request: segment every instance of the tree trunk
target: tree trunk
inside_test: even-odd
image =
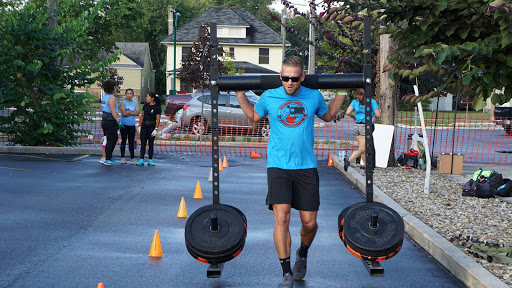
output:
[[[396,42],[391,39],[389,34],[380,35],[379,55],[377,63],[376,96],[376,100],[378,103],[381,110],[380,124],[394,125],[398,110],[398,106],[399,90],[397,85],[391,83],[387,72],[383,72],[388,65],[388,61],[391,56],[396,50],[397,47]],[[395,166],[396,164],[394,149],[394,139],[393,139],[388,160],[388,166]],[[393,79],[398,79],[398,76]]]
[[[50,16],[57,8],[57,0],[48,0],[49,7],[47,11],[48,15]],[[56,14],[54,14],[49,23],[49,27],[52,28],[57,26],[58,24],[58,18]]]

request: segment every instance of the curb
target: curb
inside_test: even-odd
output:
[[[27,146],[0,146],[0,153],[25,154],[43,154],[66,155],[78,154],[91,155],[102,155],[102,148],[82,147],[49,147]],[[114,156],[121,156],[119,149],[115,149],[113,153]],[[140,152],[139,149],[135,149],[134,154],[139,156]],[[128,157],[130,156],[128,151]]]
[[[405,231],[409,236],[452,274],[465,285],[472,288],[482,287],[495,288],[508,288],[509,286],[473,260],[458,248],[413,215],[400,206],[400,205],[374,185],[373,188],[374,200],[387,205],[399,213],[403,218],[405,226]],[[342,173],[366,195],[366,184],[365,177],[356,172],[354,168],[349,167],[347,172],[344,171],[342,163],[337,155],[331,155],[333,160],[334,166]]]

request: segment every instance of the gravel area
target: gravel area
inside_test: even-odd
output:
[[[431,172],[430,189],[429,195],[424,193],[425,171],[414,169],[404,169],[400,167],[389,167],[387,168],[376,168],[374,172],[374,182],[376,186],[407,210],[463,251],[473,259],[512,288],[512,204],[506,202],[496,198],[484,199],[472,197],[463,197],[461,193],[463,184],[451,180],[435,171]],[[357,169],[363,174],[363,170]]]

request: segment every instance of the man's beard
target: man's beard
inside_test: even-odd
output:
[[[289,95],[293,95],[296,94],[296,93],[300,87],[301,86],[296,86],[298,87],[295,87],[290,93],[289,90],[285,88],[285,90],[284,88],[285,92]]]

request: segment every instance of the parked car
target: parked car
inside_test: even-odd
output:
[[[171,119],[178,113],[189,100],[193,98],[193,94],[187,93],[178,93],[180,94],[172,95],[167,95],[167,98],[165,102],[166,106],[164,113],[166,115]]]
[[[270,133],[270,126],[267,117],[255,124],[251,124],[243,112],[234,92],[220,92],[218,103],[219,126],[224,131],[228,133],[240,133],[241,129],[249,131],[252,135],[265,137],[269,137]],[[211,101],[210,92],[206,90],[204,96],[199,92],[183,107],[183,111],[181,117],[181,123],[182,127],[187,128],[196,135],[206,134],[211,128]],[[249,101],[254,104],[258,103],[259,97],[249,90],[246,94]],[[201,116],[202,105],[204,102],[203,115]]]
[[[507,107],[503,106],[503,107],[496,106],[494,109],[494,120],[493,122],[498,125],[502,125],[507,135],[512,135],[512,107]]]

